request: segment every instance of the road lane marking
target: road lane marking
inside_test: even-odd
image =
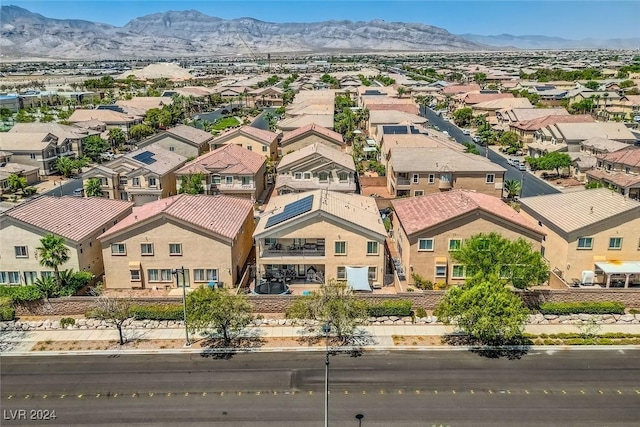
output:
[[[401,388],[399,391],[398,389],[398,394],[401,395],[403,394],[403,390]]]
[[[97,393],[95,397],[98,398],[102,397],[101,396],[101,393]]]
[[[24,396],[24,399],[29,399],[31,396],[28,394]]]
[[[452,390],[452,394],[456,395],[454,394],[456,394],[456,390]]]
[[[568,393],[564,390],[562,390],[562,394],[566,394]]]
[[[204,397],[208,394],[205,392],[203,392],[202,395]],[[260,392],[257,392],[258,396]]]
[[[131,397],[133,398],[138,397],[138,394],[134,392]]]
[[[171,392],[167,392],[166,395],[166,397],[171,397],[172,393]]]
[[[189,395],[188,391],[187,393],[186,391],[184,394],[185,397],[188,397]]]
[[[421,395],[421,391],[419,390],[415,390],[415,393],[419,395],[420,393]]]
[[[474,390],[470,390],[470,393],[473,394],[475,393]]]
[[[580,392],[583,396],[585,393],[585,391],[584,390],[580,390]]]
[[[345,395],[348,395],[349,393],[348,389],[347,391],[346,389],[344,392]]]
[[[434,394],[438,394],[438,390],[434,390]]]
[[[60,394],[60,399],[66,398],[64,397],[67,395],[63,394],[61,396]]]
[[[44,399],[46,399],[48,395],[46,394],[45,394],[41,397]]]
[[[150,392],[148,393],[149,397],[153,397],[154,395],[154,393],[152,392]]]
[[[313,391],[311,390],[309,390],[308,393],[309,395],[313,395]]]
[[[80,400],[83,396],[83,394],[78,394],[77,396]]]
[[[617,393],[620,395],[623,393],[619,390],[617,390]]]
[[[601,390],[598,390],[599,394],[603,394],[605,393]]]
[[[529,394],[531,393],[527,390],[524,390],[525,394]]]
[[[9,395],[7,399],[7,400],[11,400],[13,397],[13,395]]]
[[[381,389],[380,392],[380,394],[385,394],[384,390]]]

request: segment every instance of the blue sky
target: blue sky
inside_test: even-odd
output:
[[[640,37],[640,0],[616,1],[527,1],[523,0],[497,1],[474,0],[470,1],[427,1],[423,0],[405,1],[348,1],[316,0],[280,1],[197,1],[181,0],[169,1],[137,0],[71,1],[49,0],[2,0],[3,4],[13,4],[48,17],[82,19],[122,26],[135,17],[164,11],[194,9],[209,15],[227,19],[250,17],[271,22],[314,22],[333,19],[359,21],[382,19],[389,21],[415,22],[433,25],[444,28],[454,34],[470,33],[488,35],[506,33],[516,35],[544,35],[575,39],[590,38],[623,38]]]

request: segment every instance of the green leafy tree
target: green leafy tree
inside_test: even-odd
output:
[[[557,175],[560,176],[560,169],[568,168],[572,165],[572,160],[568,153],[558,152],[553,152],[543,155],[537,159],[537,170],[555,170]]]
[[[542,284],[549,279],[549,269],[540,252],[534,251],[531,244],[524,239],[510,240],[503,237],[497,233],[493,232],[488,234],[482,233],[475,235],[464,241],[459,250],[451,252],[452,257],[456,262],[465,266],[467,277],[472,278],[494,276],[502,278],[508,284],[519,289],[524,289],[530,286]]]
[[[91,178],[86,181],[85,186],[85,195],[88,197],[103,197],[104,195],[101,182],[99,178]]]
[[[469,281],[464,286],[451,288],[438,305],[434,313],[438,318],[446,324],[454,324],[471,337],[483,344],[494,345],[500,345],[516,342],[521,338],[525,323],[528,317],[528,310],[524,307],[520,297],[504,286],[503,282],[495,276],[482,276]]]
[[[118,146],[123,145],[126,141],[126,136],[123,130],[119,128],[113,128],[108,130],[108,139],[112,146]]]
[[[28,123],[35,122],[35,118],[25,110],[23,109],[22,109],[18,111],[16,115],[15,120],[17,123]]]
[[[204,194],[205,190],[202,182],[204,179],[204,174],[200,173],[189,175],[183,175],[181,178],[181,184],[180,188],[178,192],[181,194],[183,193],[195,195],[198,194]]]
[[[57,169],[66,177],[71,177],[75,169],[75,164],[72,158],[66,157],[61,157],[57,159],[56,164]]]
[[[397,91],[397,94],[398,98],[402,98],[403,96],[406,92],[406,88],[402,86],[399,86],[396,91]]]
[[[70,252],[66,245],[66,241],[63,237],[52,234],[47,234],[40,239],[40,246],[36,248],[36,256],[41,266],[54,269],[54,275],[58,289],[61,288],[62,284],[59,267],[65,263],[70,259]]]
[[[592,90],[596,90],[598,89],[600,85],[598,82],[591,80],[592,81],[588,81],[583,85],[587,88]]]
[[[109,150],[110,146],[108,142],[97,135],[91,135],[85,139],[83,146],[83,153],[93,161],[96,162],[102,162],[101,154],[105,153]]]
[[[508,131],[503,133],[500,137],[499,141],[501,145],[517,150],[521,148],[522,144],[520,143],[518,134],[512,131]]]
[[[7,181],[9,186],[9,190],[11,193],[15,193],[19,191],[23,191],[27,186],[27,178],[14,173],[12,173],[7,177]]]
[[[486,73],[479,72],[474,74],[474,81],[479,84],[481,85],[486,81],[487,77]]]
[[[33,283],[40,292],[44,298],[49,298],[56,297],[59,289],[56,282],[55,278],[50,276],[44,276],[46,277],[37,278]]]
[[[329,282],[321,286],[319,290],[308,296],[296,300],[287,312],[287,317],[291,318],[316,320],[317,324],[309,327],[311,331],[319,335],[323,333],[323,325],[329,325],[332,333],[341,343],[346,343],[353,339],[357,327],[366,321],[367,315],[366,308],[362,301],[358,300],[355,296],[352,289],[343,281],[330,280]]]
[[[145,124],[138,124],[130,127],[129,134],[130,138],[134,140],[139,141],[145,138],[154,134],[154,130],[149,126]]]
[[[620,81],[619,87],[623,89],[635,87],[636,85],[634,81],[630,80],[625,80],[621,82]]]
[[[192,332],[213,330],[211,331],[221,334],[225,345],[229,345],[234,337],[250,323],[253,317],[251,305],[243,295],[231,294],[223,289],[212,289],[207,286],[203,286],[190,293],[187,297],[187,319],[188,329]]]
[[[466,107],[468,108],[463,108],[456,110],[453,114],[454,121],[456,125],[464,127],[469,125],[472,121],[473,117],[473,109]]]
[[[513,199],[521,194],[522,186],[522,185],[521,181],[517,180],[506,180],[504,184],[504,188],[507,193],[507,198],[509,199]]]

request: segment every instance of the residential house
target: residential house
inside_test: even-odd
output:
[[[281,151],[283,155],[300,149],[315,143],[320,143],[332,148],[340,150],[346,150],[346,145],[341,134],[317,124],[312,123],[284,135],[280,142]]]
[[[310,191],[320,189],[349,193],[355,193],[357,189],[357,175],[354,161],[351,155],[329,147],[317,142],[284,156],[278,164],[275,189],[278,195],[296,192]]]
[[[368,134],[375,138],[377,135],[378,126],[408,124],[417,127],[423,126],[429,121],[425,118],[415,114],[410,114],[395,110],[374,110],[369,113],[368,128]]]
[[[250,200],[220,195],[215,196],[181,194],[136,207],[131,214],[99,237],[105,268],[105,284],[106,288],[169,288],[178,286],[195,287],[203,286],[234,287],[240,278],[247,258],[253,246],[252,236],[255,226],[252,204]]]
[[[177,153],[166,150],[158,145],[152,144],[144,148],[128,153],[109,162],[94,167],[82,175],[84,187],[91,178],[99,179],[104,197],[114,199],[133,201],[136,206],[177,194],[175,172],[185,164],[187,159]]]
[[[265,209],[265,213],[259,220],[254,235],[256,250],[256,265],[258,277],[269,279],[281,277],[291,277],[293,285],[297,283],[324,283],[330,279],[345,280],[356,288],[367,288],[383,282],[385,270],[385,246],[386,231],[374,199],[370,197],[322,190],[289,194],[272,197]]]
[[[132,212],[132,203],[116,200],[109,200],[101,198],[81,198],[69,196],[59,197],[40,196],[27,201],[12,208],[0,215],[0,256],[0,284],[14,285],[33,284],[37,278],[51,276],[54,271],[40,265],[36,248],[41,246],[40,239],[50,233],[64,238],[66,247],[69,251],[69,260],[60,266],[60,270],[70,269],[90,272],[99,277],[104,271],[102,255],[98,236],[121,221]]]
[[[4,194],[10,188],[9,181],[9,176],[14,174],[20,177],[24,177],[28,186],[38,183],[40,179],[38,166],[30,166],[12,162],[11,157],[12,153],[0,151],[0,195]]]
[[[188,175],[200,174],[204,177],[202,183],[206,194],[220,194],[248,198],[254,201],[259,199],[266,187],[266,159],[262,154],[248,150],[236,144],[228,144],[203,155],[188,163],[176,171],[177,186],[180,190],[182,178]]]
[[[523,239],[529,243],[535,251],[540,251],[545,234],[535,227],[535,222],[523,218],[512,208],[497,197],[470,191],[451,191],[392,201],[394,213],[392,217],[392,233],[394,242],[409,283],[415,283],[413,275],[432,282],[441,282],[450,284],[463,283],[466,277],[465,266],[456,263],[451,253],[458,250],[466,239],[478,234],[495,232],[510,240]]]
[[[253,101],[253,105],[257,107],[279,107],[283,106],[284,98],[284,90],[278,87],[272,86],[270,87],[260,88],[250,91],[249,94]]]
[[[334,116],[332,112],[331,114],[307,114],[286,118],[278,122],[277,128],[281,130],[284,136],[294,132],[300,129],[304,129],[312,125],[320,126],[326,129],[332,130],[334,126]]]
[[[389,193],[396,197],[419,196],[457,189],[471,190],[496,197],[501,197],[506,169],[483,157],[464,153],[447,148],[428,148],[422,147],[412,148],[398,147],[390,150],[387,172],[387,186]]]
[[[476,103],[471,106],[474,115],[483,115],[487,117],[487,121],[493,124],[498,123],[498,119],[496,118],[498,111],[509,109],[522,108],[527,109],[533,107],[527,98],[520,98],[506,97],[504,98],[492,99],[487,101]]]
[[[441,94],[451,96],[461,94],[465,94],[471,92],[478,92],[482,89],[479,85],[475,84],[471,84],[467,85],[448,85],[442,88]]]
[[[105,124],[108,129],[115,128],[121,128],[128,136],[129,129],[134,125],[142,123],[143,119],[143,116],[131,115],[121,111],[115,111],[107,109],[76,109],[67,120],[69,123],[73,124],[95,120],[99,121]]]
[[[151,109],[161,109],[165,106],[173,104],[173,99],[167,96],[153,97],[146,97],[134,97],[130,99],[118,100],[115,103],[116,106],[121,107],[124,112],[132,115],[143,116]]]
[[[559,108],[512,108],[496,111],[496,116],[500,125],[504,124],[508,125],[513,124],[520,123],[552,116],[571,116],[565,108],[561,107]]]
[[[549,262],[550,269],[563,279],[566,283],[594,283],[600,283],[607,287],[614,285],[628,287],[631,283],[640,284],[640,203],[606,188],[522,198],[520,214],[527,219],[535,221],[540,229],[546,236],[543,246],[543,254]]]
[[[89,129],[85,129],[51,122],[53,123],[16,123],[8,133],[24,134],[33,133],[39,134],[44,133],[49,133],[55,136],[57,140],[58,147],[61,153],[72,151],[74,155],[81,157],[83,154],[83,145],[87,137],[99,135],[100,132]]]
[[[636,200],[640,200],[640,148],[633,146],[629,146],[606,154],[600,154],[596,156],[597,160],[595,168],[586,172],[587,182],[597,181],[618,192],[625,196]]]
[[[217,149],[229,144],[234,144],[246,149],[262,155],[273,160],[277,158],[279,134],[270,131],[248,126],[243,126],[218,136],[210,142],[211,151]]]
[[[14,162],[28,166],[38,167],[38,171],[41,176],[53,174],[57,172],[57,159],[63,156],[71,156],[74,154],[69,145],[62,145],[58,146],[58,139],[50,133],[46,132],[40,133],[0,133],[0,150],[11,153],[11,157]]]
[[[213,135],[209,133],[191,126],[181,124],[177,126],[170,128],[163,132],[154,135],[142,141],[137,144],[138,148],[142,148],[154,144],[167,150],[178,154],[187,158],[194,158],[208,151],[209,151],[209,144],[213,139]]]
[[[594,118],[588,114],[582,115],[555,115],[545,116],[524,121],[512,122],[509,123],[509,130],[518,134],[520,140],[523,144],[526,151],[529,144],[534,143],[536,132],[540,131],[546,136],[545,128],[556,123],[591,123],[595,122]]]

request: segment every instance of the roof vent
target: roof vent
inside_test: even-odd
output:
[[[593,214],[594,212],[594,208],[592,205],[590,208],[590,214]]]

